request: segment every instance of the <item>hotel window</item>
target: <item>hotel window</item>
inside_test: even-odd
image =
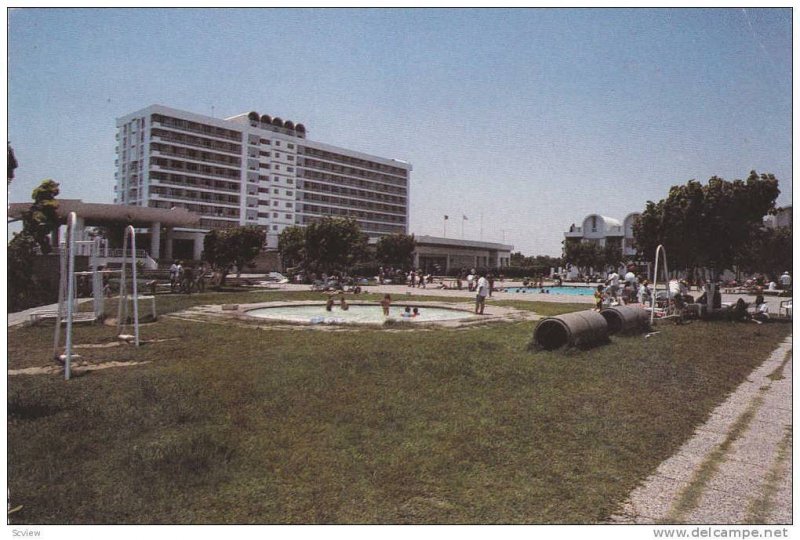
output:
[[[276,225],[272,225],[272,229],[273,231],[277,231],[278,230],[278,226]]]
[[[285,218],[287,219],[291,219],[292,217],[292,215],[290,214],[285,214]]]
[[[278,140],[276,140],[275,143],[276,146],[280,146],[281,142]]]

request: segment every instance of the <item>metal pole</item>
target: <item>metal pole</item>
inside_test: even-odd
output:
[[[133,306],[134,316],[134,323],[135,345],[137,348],[139,345],[139,325],[138,304],[137,281],[136,254],[135,231],[132,225],[128,227],[131,237],[131,245],[132,277]]]
[[[67,260],[66,243],[63,249],[59,245],[60,259],[60,273],[58,299],[58,305],[56,315],[56,324],[54,334],[53,356],[56,360],[59,357],[60,343],[61,323],[64,312],[64,300],[66,295],[67,281]]]
[[[72,326],[73,320],[74,298],[75,294],[74,287],[74,233],[77,217],[75,212],[70,212],[68,219],[68,261],[67,290],[67,317],[65,363],[65,380],[69,380],[70,376],[72,348]]]
[[[663,245],[659,245],[656,250],[655,263],[655,269],[653,279],[653,292],[651,302],[651,313],[650,324],[652,325],[654,320],[655,306],[657,291],[657,284],[659,264],[659,253],[661,253],[663,258],[665,273],[667,280],[669,276],[668,272],[666,254]],[[668,305],[669,303],[669,290],[667,290]]]
[[[123,304],[125,304],[125,315],[127,318],[127,300],[125,292],[126,291],[125,286],[126,274],[125,270],[127,255],[126,257],[127,249],[127,230],[125,230],[123,236],[123,243],[122,262],[118,303],[117,332],[118,336],[122,329],[123,319]]]

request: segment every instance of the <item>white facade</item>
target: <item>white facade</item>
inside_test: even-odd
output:
[[[574,241],[591,242],[603,247],[610,241],[617,241],[621,243],[624,256],[635,256],[633,226],[640,213],[629,213],[622,222],[616,219],[596,214],[591,214],[585,217],[580,227],[573,224],[564,234],[566,241]]]
[[[160,208],[183,207],[201,216],[199,229],[176,231],[176,237],[237,225],[258,225],[267,229],[267,248],[276,248],[280,232],[290,225],[305,225],[324,216],[352,217],[358,221],[363,231],[373,238],[393,233],[408,233],[408,196],[411,165],[400,161],[378,157],[306,139],[306,126],[253,112],[226,119],[219,119],[154,105],[118,119],[115,203]]]
[[[579,227],[573,223],[564,234],[566,242],[589,242],[594,243],[601,247],[605,247],[608,242],[618,242],[622,248],[622,256],[628,258],[636,255],[634,244],[633,226],[640,213],[629,213],[622,222],[616,219],[596,214],[591,214],[585,217]],[[573,279],[577,274],[577,269],[573,268],[568,277]]]
[[[763,221],[766,227],[770,228],[787,227],[791,228],[793,223],[792,216],[792,204],[784,207],[778,208],[776,214],[765,216]]]

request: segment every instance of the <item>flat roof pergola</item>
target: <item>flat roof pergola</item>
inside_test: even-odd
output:
[[[66,224],[67,218],[70,212],[74,212],[83,221],[86,226],[130,225],[137,227],[150,227],[154,222],[166,227],[195,227],[199,225],[200,216],[182,208],[162,209],[145,207],[100,203],[86,203],[78,199],[56,199],[58,203],[57,215],[62,224]],[[8,213],[10,222],[21,219],[24,212],[29,209],[32,203],[10,203]]]
[[[165,227],[167,231],[167,240],[165,245],[167,258],[172,258],[172,228],[190,228],[198,229],[200,224],[200,216],[183,208],[164,209],[136,206],[101,203],[87,203],[77,199],[56,199],[58,203],[57,216],[61,224],[65,225],[70,212],[75,212],[77,219],[78,238],[83,238],[83,229],[87,226],[124,226],[131,225],[138,228],[146,228],[150,230],[150,255],[157,260],[160,256],[161,228]],[[33,203],[10,203],[8,210],[8,223],[18,221]],[[203,232],[196,232],[194,240],[195,245],[194,252],[198,258],[202,248]],[[53,242],[58,244],[58,231],[55,231]]]

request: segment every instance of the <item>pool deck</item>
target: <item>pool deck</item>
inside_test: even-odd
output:
[[[412,288],[405,285],[376,285],[362,287],[365,293],[391,294],[393,301],[401,301],[402,297],[406,295],[447,297],[457,299],[474,301],[476,293],[469,291],[465,288],[461,290],[436,288],[432,286],[425,288]],[[512,293],[495,291],[487,304],[487,311],[491,306],[491,300],[510,300],[561,303],[594,304],[594,296],[532,293]],[[743,298],[747,303],[752,303],[755,299],[754,295],[740,294],[730,294],[722,293],[722,303],[735,303],[738,298]],[[765,296],[765,301],[769,307],[770,314],[776,315],[781,301],[791,299],[789,297]],[[310,285],[281,284],[273,287],[281,290],[292,291],[310,291]],[[521,282],[511,281],[502,282],[502,287],[522,287]],[[582,282],[573,284],[564,284],[564,286],[577,286],[586,287]],[[699,296],[699,291],[690,291],[692,295]],[[549,286],[545,286],[546,291]]]
[[[307,322],[273,319],[259,319],[248,314],[249,311],[262,308],[274,308],[292,306],[323,306],[322,301],[284,301],[249,303],[224,306],[219,304],[198,306],[166,316],[194,320],[207,320],[231,319],[252,324],[265,323],[273,326],[277,323],[292,327],[306,327],[318,329],[383,327],[385,320],[377,320],[373,322],[351,321],[340,321],[334,324],[314,324]],[[532,312],[501,306],[486,306],[483,315],[474,314],[474,304],[470,302],[463,302],[463,297],[454,297],[452,302],[443,302],[439,301],[425,302],[425,307],[446,309],[462,311],[464,316],[457,319],[416,321],[405,320],[400,317],[389,317],[395,324],[393,328],[404,329],[440,327],[449,328],[458,328],[497,322],[524,321],[536,321],[542,317]],[[372,305],[378,314],[381,308],[379,302],[363,300],[353,297],[349,302],[351,306],[360,305]],[[402,306],[405,295],[393,295],[393,307]],[[321,314],[335,320],[339,309],[335,306],[333,312]]]

